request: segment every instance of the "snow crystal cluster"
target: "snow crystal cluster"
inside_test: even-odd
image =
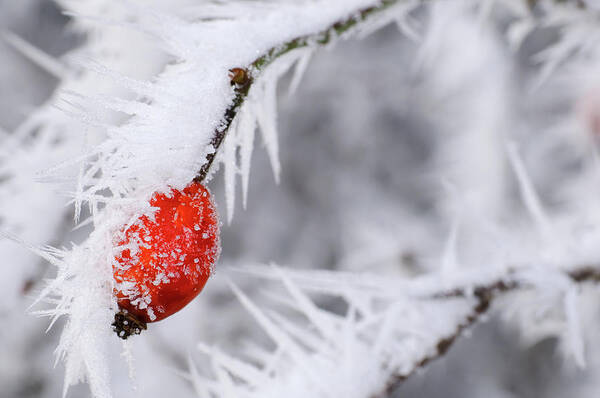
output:
[[[600,156],[600,2],[593,0],[488,0],[484,1],[340,0],[215,1],[193,0],[57,0],[50,11],[42,0],[0,4],[0,54],[10,67],[0,73],[0,87],[23,84],[44,87],[19,119],[0,110],[0,220],[3,267],[0,329],[0,383],[12,397],[89,394],[76,384],[85,381],[95,398],[137,394],[149,397],[172,395],[207,397],[363,397],[447,395],[458,396],[592,396],[598,387],[600,348],[597,339],[600,262]],[[215,159],[206,179],[228,219],[222,230],[223,257],[200,300],[122,344],[110,328],[117,307],[113,274],[121,231],[157,211],[149,203],[153,195],[187,187],[214,153]],[[34,8],[70,34],[70,47],[57,50],[21,31],[18,23]],[[231,81],[230,69],[247,67],[252,79],[244,94]],[[533,376],[526,361],[547,365]],[[53,349],[62,371],[49,371]],[[51,316],[50,326],[24,312]],[[254,155],[257,130],[265,150]],[[219,132],[225,132],[222,144],[212,145]],[[30,365],[31,347],[41,347]],[[0,90],[0,104],[11,96]]]

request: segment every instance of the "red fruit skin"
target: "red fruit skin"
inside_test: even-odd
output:
[[[147,323],[159,321],[177,312],[198,295],[204,286],[220,253],[218,216],[209,192],[201,183],[193,182],[182,191],[173,190],[168,194],[155,194],[150,201],[150,206],[158,208],[153,217],[143,216],[124,231],[125,238],[117,244],[124,249],[115,258],[116,262],[113,267],[113,275],[116,282],[115,292],[119,307],[126,310],[139,320]]]

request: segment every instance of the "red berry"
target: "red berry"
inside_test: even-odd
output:
[[[158,208],[152,216],[142,216],[135,223],[124,230],[124,239],[117,244],[123,249],[115,258],[116,263],[113,267],[113,275],[116,282],[115,292],[119,306],[122,310],[120,327],[118,317],[114,325],[118,334],[124,338],[133,333],[139,333],[139,328],[145,328],[145,323],[160,321],[178,311],[199,294],[211,274],[213,266],[219,254],[219,225],[217,213],[209,192],[201,183],[193,182],[182,191],[173,190],[167,194],[155,194],[150,201],[150,206]],[[127,325],[132,326],[128,321],[139,324],[137,330],[127,331]],[[126,331],[122,334],[123,326]]]

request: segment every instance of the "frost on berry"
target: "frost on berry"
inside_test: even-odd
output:
[[[123,231],[124,238],[116,244],[119,250],[115,258],[113,272],[116,283],[115,293],[122,313],[115,320],[118,335],[122,321],[147,323],[159,321],[177,312],[193,299],[203,288],[219,255],[219,228],[217,212],[208,191],[202,184],[194,182],[182,191],[174,190],[166,194],[155,194],[149,203],[156,210],[151,217],[143,216]],[[127,338],[127,332],[119,337]]]

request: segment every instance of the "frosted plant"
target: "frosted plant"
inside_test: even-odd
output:
[[[406,377],[417,367],[426,364],[429,356],[436,356],[436,350],[442,350],[439,336],[452,336],[466,324],[472,316],[472,299],[461,300],[449,299],[439,302],[417,301],[397,290],[373,292],[363,291],[343,282],[339,285],[347,302],[346,314],[336,314],[320,309],[284,274],[270,269],[269,273],[279,275],[292,299],[279,299],[287,306],[297,311],[308,320],[307,324],[299,323],[297,319],[282,317],[279,312],[267,312],[254,304],[235,286],[233,290],[240,300],[277,346],[272,353],[256,347],[248,351],[252,361],[248,363],[232,358],[215,347],[199,346],[200,350],[210,355],[215,376],[214,382],[199,375],[193,364],[191,376],[199,396],[277,397],[282,395],[291,396],[338,396],[361,397],[378,396],[393,388],[393,379]],[[338,279],[344,275],[331,275]],[[361,380],[355,384],[348,380]]]
[[[233,290],[275,343],[275,351],[255,349],[248,364],[202,344],[202,350],[210,354],[216,381],[200,375],[192,364],[192,380],[199,394],[219,396],[343,395],[364,396],[390,394],[397,385],[433,359],[444,354],[461,333],[476,322],[501,295],[504,300],[498,305],[507,319],[517,320],[527,340],[538,341],[543,336],[560,336],[565,354],[581,367],[586,363],[577,285],[598,280],[597,253],[599,210],[596,202],[597,154],[589,149],[589,133],[569,134],[582,114],[568,113],[536,142],[526,135],[536,125],[518,114],[517,94],[529,99],[541,93],[559,94],[562,100],[582,97],[597,68],[597,10],[591,2],[456,1],[423,6],[416,2],[394,0],[173,2],[165,1],[116,3],[105,1],[63,2],[70,15],[89,35],[85,46],[73,54],[78,61],[66,67],[12,37],[14,45],[62,79],[61,87],[49,103],[60,108],[44,107],[6,141],[19,142],[17,151],[8,146],[2,162],[15,177],[6,186],[23,182],[17,201],[33,193],[23,173],[65,159],[69,161],[44,173],[45,177],[65,176],[75,204],[75,219],[94,228],[82,243],[63,249],[31,249],[58,267],[58,274],[42,291],[39,299],[53,306],[39,313],[67,319],[56,354],[66,367],[65,388],[86,379],[95,397],[110,397],[111,361],[106,353],[116,306],[112,273],[123,229],[154,210],[148,203],[153,194],[183,188],[193,180],[208,182],[222,166],[228,223],[233,223],[237,179],[241,179],[242,203],[245,208],[250,187],[250,163],[258,127],[276,182],[282,178],[277,130],[277,83],[294,67],[289,92],[299,89],[302,75],[319,47],[331,47],[347,38],[363,38],[393,22],[416,44],[413,70],[421,95],[411,101],[431,114],[431,125],[447,138],[436,143],[430,172],[445,180],[443,193],[432,200],[435,215],[423,221],[403,208],[393,234],[384,234],[377,220],[348,233],[347,251],[338,269],[370,269],[366,274],[308,271],[291,273],[260,269],[260,277],[281,279],[293,299],[286,304],[309,320],[309,327],[284,312],[267,314],[237,288]],[[503,46],[501,34],[489,27],[509,15],[505,34],[513,53],[523,48],[540,27],[556,28],[561,35],[536,58],[542,65],[526,93],[510,86],[513,55]],[[405,267],[394,271],[395,260],[408,238],[393,239],[408,226],[418,231],[426,276],[401,278],[412,272]],[[348,310],[339,312],[316,306],[304,291],[314,291],[344,298]],[[558,166],[548,173],[546,161],[558,147],[581,164],[577,174]],[[35,153],[44,153],[44,163],[25,168],[23,160]],[[16,212],[12,223],[34,227],[37,223]],[[44,139],[20,142],[38,127]],[[584,105],[584,125],[596,116]],[[562,207],[547,206],[547,197],[561,201]],[[55,210],[61,202],[42,202],[46,209]],[[578,84],[565,84],[575,72]],[[377,275],[387,262],[389,274]],[[557,175],[568,182],[554,184]],[[39,240],[20,233],[25,240]]]
[[[373,397],[388,396],[407,378],[436,358],[445,354],[452,344],[474,323],[483,319],[499,295],[522,288],[528,293],[538,295],[534,308],[538,313],[547,301],[547,309],[559,312],[566,320],[551,332],[565,335],[566,350],[584,367],[583,346],[580,332],[574,283],[598,280],[598,270],[584,267],[568,272],[541,270],[519,270],[495,277],[471,274],[465,281],[453,281],[446,290],[440,291],[439,274],[411,280],[383,278],[374,275],[337,272],[284,272],[277,268],[260,266],[234,270],[283,282],[289,297],[271,295],[309,322],[300,321],[281,309],[266,311],[253,303],[234,284],[231,289],[275,344],[275,349],[271,351],[251,345],[246,352],[247,362],[230,356],[217,348],[200,344],[198,349],[210,356],[212,378],[203,377],[192,362],[190,377],[199,396],[265,397],[286,395],[293,396],[330,396]],[[317,292],[322,302],[324,295],[343,298],[346,305],[345,314],[340,314],[318,307],[303,290]],[[553,316],[546,313],[543,317],[524,317],[527,322],[537,318],[549,323]]]
[[[275,8],[266,6],[268,19],[263,18],[264,6],[249,5],[241,17],[221,20],[215,12],[227,15],[231,5],[186,8],[186,18],[129,3],[124,6],[126,16],[135,13],[139,18],[131,27],[159,39],[162,48],[174,59],[162,74],[152,81],[135,80],[98,61],[85,61],[82,67],[116,82],[125,89],[134,92],[139,100],[86,94],[85,99],[108,110],[130,115],[124,123],[103,120],[98,110],[69,111],[88,128],[100,128],[108,137],[85,155],[75,196],[76,219],[84,202],[89,206],[94,230],[85,242],[69,250],[53,253],[52,262],[59,267],[58,276],[41,292],[40,299],[58,298],[56,309],[49,311],[54,317],[70,315],[58,349],[59,358],[66,360],[65,388],[86,377],[95,396],[108,396],[107,364],[102,352],[113,312],[111,271],[115,255],[114,238],[122,227],[151,210],[147,204],[150,195],[170,187],[181,187],[194,178],[199,169],[202,178],[204,159],[213,160],[210,145],[214,132],[226,131],[233,119],[219,120],[225,109],[236,111],[243,98],[248,94],[248,106],[255,111],[241,110],[249,120],[239,119],[224,146],[222,161],[226,163],[226,180],[231,187],[231,170],[236,137],[247,145],[242,153],[246,185],[253,132],[256,124],[260,125],[276,176],[278,171],[276,137],[274,128],[275,82],[279,76],[306,54],[302,53],[279,57],[296,47],[307,47],[325,43],[380,10],[367,1],[329,5],[324,13],[320,2],[308,2],[302,5],[285,3]],[[252,63],[257,80],[250,93],[244,92],[243,84],[232,92],[227,71],[236,66]],[[97,18],[84,9],[71,12],[77,18],[115,25],[132,25],[122,20],[119,14]],[[259,77],[257,73],[271,61],[271,57],[279,58]],[[254,47],[240,47],[240,42],[250,40],[250,33]],[[288,48],[277,47],[282,40],[291,40]],[[328,27],[340,19],[344,21],[341,27]],[[206,54],[217,49],[217,53],[207,59]],[[382,8],[390,8],[396,2],[389,2]],[[207,18],[212,20],[205,23],[194,22]],[[268,55],[255,57],[266,50]],[[234,109],[228,105],[233,98]],[[294,25],[300,19],[305,23]]]

